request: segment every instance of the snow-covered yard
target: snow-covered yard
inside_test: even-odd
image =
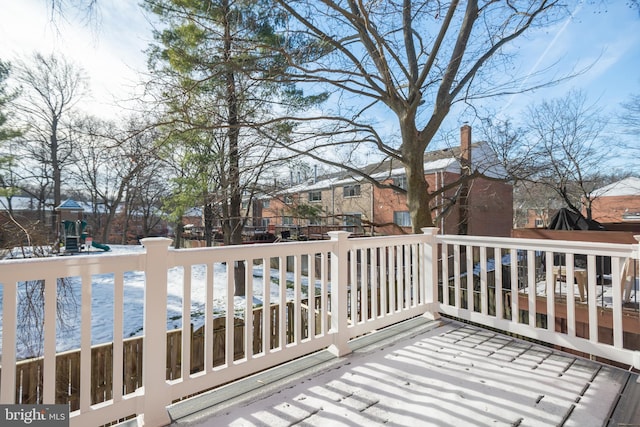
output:
[[[113,317],[114,313],[113,300],[113,274],[92,275],[92,306],[91,310],[92,326],[92,345],[113,341]],[[65,279],[66,286],[70,286],[71,292],[63,310],[61,310],[56,339],[58,352],[79,348],[80,344],[80,317],[81,281],[79,277],[70,277]],[[143,335],[144,297],[145,278],[143,272],[131,271],[124,274],[124,329],[122,333],[124,338]],[[168,278],[167,323],[168,330],[182,327],[183,278],[185,273],[182,267],[170,269]],[[194,265],[191,274],[191,322],[196,329],[204,323],[205,289],[208,265]],[[227,282],[227,268],[225,264],[213,263],[213,300],[214,314],[222,315],[226,314]],[[16,353],[19,358],[34,356],[34,349],[41,349],[41,343],[27,342],[35,335],[25,330],[31,326],[21,323]],[[253,265],[253,307],[261,306],[263,298],[263,265]],[[278,270],[271,270],[270,286],[272,302],[278,299],[280,290]],[[140,252],[145,249],[141,246],[111,245],[111,253],[122,254]],[[234,311],[243,313],[245,305],[245,297],[234,297],[235,304]],[[303,298],[306,297],[308,278],[302,277]],[[293,290],[286,286],[287,300],[293,298]],[[19,294],[24,295],[26,285],[20,284]],[[293,279],[293,274],[287,273],[287,282]],[[97,252],[91,256],[102,256],[102,252]],[[0,302],[3,295],[0,288]]]

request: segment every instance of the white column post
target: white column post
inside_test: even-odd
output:
[[[2,338],[2,350],[0,353],[0,366],[4,366],[8,368],[1,370],[0,377],[0,404],[12,404],[16,403],[16,368],[17,316],[17,286],[16,281],[11,277],[4,276],[3,297],[3,301],[2,306],[3,310],[2,327],[3,325]]]
[[[143,387],[144,391],[143,404],[143,418],[145,426],[160,426],[170,424],[170,418],[166,409],[171,402],[170,391],[166,379],[166,352],[167,296],[168,248],[173,240],[166,238],[145,238],[140,241],[146,249],[145,272],[144,312],[143,367]]]
[[[327,233],[334,243],[331,254],[331,282],[330,286],[331,310],[331,322],[330,333],[333,334],[333,344],[329,347],[329,351],[338,357],[343,356],[351,352],[348,343],[349,339],[347,309],[348,299],[348,251],[347,242],[348,236],[352,233],[344,231],[332,231]],[[353,292],[357,291],[354,286]]]
[[[439,318],[438,283],[438,247],[436,239],[439,228],[435,227],[426,227],[421,229],[425,235],[424,252],[422,259],[423,265],[423,274],[421,275],[422,289],[424,290],[426,311],[424,316],[434,320]],[[447,292],[447,286],[448,282],[444,278],[443,288],[443,292]],[[444,263],[449,260],[443,260]]]
[[[640,351],[635,351],[633,358],[634,362],[633,364],[634,368],[639,369],[640,369]],[[638,243],[637,247],[636,248],[637,258],[636,260],[638,265],[640,266],[640,235],[634,235],[633,237],[635,238]],[[635,288],[635,282],[637,277],[634,275],[638,273],[639,272],[634,269],[633,270],[634,276],[631,278],[633,286],[634,290]]]

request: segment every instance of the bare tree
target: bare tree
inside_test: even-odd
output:
[[[592,191],[610,182],[615,176],[603,167],[612,157],[613,145],[603,146],[603,133],[608,121],[596,104],[587,104],[586,95],[581,91],[571,91],[562,97],[530,105],[521,119],[525,124],[521,127],[514,127],[510,121],[486,120],[484,136],[494,148],[510,178],[515,184],[515,206],[528,210],[549,211],[563,206],[580,215],[591,219],[591,206],[595,196]]]
[[[164,233],[164,229],[158,230],[165,216],[161,209],[165,200],[170,196],[170,188],[167,184],[170,178],[165,163],[158,157],[152,154],[147,157],[146,166],[138,172],[130,183],[126,194],[125,207],[126,219],[123,229],[123,244],[127,242],[127,234],[133,233],[132,226],[134,226],[136,239],[152,236],[159,232]]]
[[[630,173],[636,174],[640,173],[638,166],[637,159],[640,154],[640,94],[631,94],[627,100],[622,105],[622,110],[618,117],[619,123],[622,127],[622,130],[626,136],[624,140],[624,149],[627,153],[632,154],[621,161],[625,168]],[[640,12],[640,0],[638,3]]]
[[[278,4],[299,22],[291,26],[289,62],[296,67],[288,79],[332,88],[335,92],[329,103],[334,109],[312,119],[304,129],[314,128],[305,135],[297,134],[299,142],[293,148],[327,162],[327,149],[349,145],[346,158],[333,160],[334,165],[347,165],[354,174],[361,173],[351,153],[374,153],[401,162],[406,171],[408,204],[414,232],[433,224],[431,210],[436,194],[425,181],[423,156],[455,104],[476,102],[485,98],[521,92],[548,84],[538,76],[518,75],[512,66],[508,45],[532,29],[548,25],[567,16],[560,1],[455,1],[437,2],[402,0],[382,2],[366,1],[341,2],[326,0],[317,2],[278,0]],[[315,40],[309,47],[296,49],[298,37]],[[463,178],[468,181],[481,174],[473,170]],[[377,181],[363,176],[377,186]],[[356,144],[367,147],[352,148]]]
[[[18,291],[20,295],[18,299],[17,314],[20,331],[18,338],[18,356],[24,358],[38,357],[43,355],[44,337],[44,324],[45,284],[44,280],[32,280],[23,282],[18,285]],[[58,331],[64,331],[72,326],[70,323],[77,318],[78,306],[72,283],[68,278],[58,278],[56,282],[57,289],[56,300],[56,322]]]
[[[607,123],[597,106],[588,104],[584,92],[573,91],[561,98],[543,102],[528,108],[530,145],[535,147],[534,156],[537,166],[536,181],[544,184],[558,195],[568,208],[577,213],[582,213],[581,205],[584,205],[587,219],[591,219],[592,192],[602,183],[603,167],[611,150],[604,150],[601,144],[600,137]]]
[[[61,204],[61,192],[64,171],[71,161],[74,147],[70,135],[70,127],[76,104],[87,92],[86,79],[81,69],[61,56],[47,55],[35,53],[30,60],[17,62],[15,79],[20,86],[21,95],[15,102],[19,117],[24,128],[24,160],[23,169],[26,174],[23,189],[27,190],[35,184],[37,191],[34,195],[44,204],[48,198],[53,198],[53,207]],[[56,233],[56,213],[54,209],[52,228]]]
[[[623,109],[619,117],[620,123],[623,127],[623,131],[631,138],[630,144],[628,144],[627,148],[637,153],[640,153],[640,149],[637,141],[640,139],[640,94],[632,94],[627,101],[621,104]]]
[[[73,154],[74,164],[73,173],[75,182],[89,195],[93,209],[94,227],[104,242],[108,242],[112,226],[122,204],[129,200],[134,200],[142,189],[135,184],[141,174],[148,172],[149,166],[158,160],[153,151],[155,133],[135,118],[131,119],[121,128],[112,123],[107,123],[91,117],[86,117],[77,124],[77,130],[74,136],[77,147]],[[122,239],[126,240],[126,226]],[[124,218],[129,215],[125,211]]]
[[[58,19],[67,20],[70,11],[79,12],[84,20],[89,23],[96,23],[99,17],[99,12],[100,0],[47,0],[50,18],[53,23],[57,25]]]

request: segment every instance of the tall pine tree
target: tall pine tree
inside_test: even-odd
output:
[[[188,186],[181,177],[181,189],[190,189],[198,194],[204,207],[206,232],[211,232],[212,216],[218,215],[221,221],[224,244],[242,244],[242,231],[249,213],[242,209],[243,200],[250,202],[261,172],[273,156],[273,140],[286,138],[287,124],[275,119],[290,109],[298,110],[324,98],[319,96],[308,100],[292,84],[281,79],[287,61],[277,53],[289,41],[277,33],[276,29],[283,26],[287,16],[277,13],[268,0],[144,0],[145,8],[157,16],[163,27],[154,34],[157,43],[149,49],[149,63],[162,96],[166,116],[163,122],[168,144],[178,144],[186,153],[183,159],[190,162],[215,162],[214,168],[209,163],[180,169],[198,171]],[[242,265],[236,269],[236,295],[244,295]],[[212,179],[202,180],[202,171],[210,171]]]

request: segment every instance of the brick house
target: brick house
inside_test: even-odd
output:
[[[286,190],[280,192],[273,197],[260,197],[262,221],[262,225],[272,232],[284,230],[295,230],[301,227],[319,226],[326,230],[331,229],[345,229],[357,235],[373,234],[370,224],[373,217],[371,204],[372,184],[358,182],[341,174],[337,174],[320,180],[296,184]]]
[[[382,235],[407,233],[411,231],[411,222],[406,202],[406,195],[391,188],[380,188],[367,181],[357,179],[344,172],[322,178],[296,184],[272,197],[262,199],[262,211],[263,224],[268,224],[272,231],[282,227],[298,228],[315,225],[327,227],[340,227],[359,235]],[[441,233],[504,236],[509,236],[512,228],[513,197],[511,184],[492,179],[476,178],[467,185],[449,190],[434,199],[433,213]],[[491,178],[500,178],[503,174],[490,147],[485,142],[471,143],[471,127],[466,125],[461,128],[461,146],[425,153],[424,159],[425,177],[432,192],[443,188],[459,179],[466,170],[479,170]],[[389,161],[362,168],[365,173],[379,182],[406,188],[404,169],[399,162]]]
[[[640,178],[636,177],[629,177],[622,180],[603,187],[592,192],[592,196],[595,197],[592,203],[592,217],[594,220],[604,224],[613,223],[640,223]]]

